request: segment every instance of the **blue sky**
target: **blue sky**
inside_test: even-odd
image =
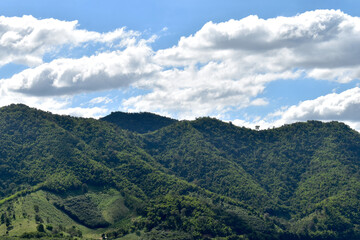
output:
[[[15,103],[24,103],[31,106],[56,113],[88,117],[101,117],[113,111],[149,111],[180,119],[192,119],[203,116],[212,116],[243,126],[252,127],[259,125],[264,128],[305,120],[343,121],[355,129],[360,130],[360,91],[359,87],[360,63],[358,58],[360,51],[360,3],[356,1],[225,1],[190,1],[186,0],[170,1],[96,1],[2,0],[0,4],[0,86],[0,106]]]

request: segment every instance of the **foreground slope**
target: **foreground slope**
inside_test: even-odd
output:
[[[97,238],[104,233],[113,239],[122,237],[140,239],[353,239],[359,239],[360,210],[360,135],[345,125],[337,122],[325,123],[313,121],[288,125],[276,129],[257,131],[239,127],[210,118],[201,118],[194,121],[177,121],[154,115],[121,114],[121,119],[113,113],[110,121],[78,118],[55,115],[29,108],[24,105],[12,105],[0,109],[0,216],[0,235],[29,237],[44,236]]]

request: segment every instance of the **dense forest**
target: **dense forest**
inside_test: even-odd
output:
[[[243,239],[360,239],[360,134],[342,123],[311,121],[283,126],[279,128],[256,131],[207,117],[197,119],[193,121],[179,121],[149,113],[131,114],[116,112],[99,120],[56,115],[18,104],[0,108],[0,239],[98,239],[105,236],[109,239],[226,239],[230,240]]]

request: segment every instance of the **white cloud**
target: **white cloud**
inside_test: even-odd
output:
[[[85,117],[98,118],[103,116],[111,112],[105,106],[101,107],[72,107],[72,97],[40,97],[42,98],[32,96],[28,96],[20,94],[4,94],[4,91],[1,91],[1,96],[0,107],[8,105],[15,103],[20,103],[46,111],[50,111],[50,112],[58,114],[76,116],[81,117]]]
[[[348,82],[360,76],[360,63],[358,58],[360,51],[359,39],[360,35],[360,18],[350,16],[340,11],[330,10],[319,10],[304,13],[293,17],[279,17],[265,20],[253,15],[240,20],[232,20],[216,24],[211,22],[204,25],[198,32],[188,37],[182,37],[177,45],[171,48],[157,51],[154,56],[155,62],[162,66],[168,67],[166,71],[162,71],[156,81],[136,82],[137,86],[153,90],[149,94],[133,97],[124,101],[124,106],[129,109],[136,110],[158,111],[164,109],[171,112],[179,111],[181,116],[187,118],[202,115],[224,113],[230,109],[246,107],[252,104],[260,103],[258,97],[266,87],[266,83],[281,79],[295,79],[302,75],[318,79],[323,79],[342,82]]]
[[[302,76],[341,82],[348,82],[360,77],[360,61],[359,57],[360,49],[360,19],[334,10],[318,10],[304,13],[293,17],[279,17],[265,20],[253,15],[240,20],[232,20],[220,23],[209,22],[193,35],[181,38],[178,44],[174,47],[157,51],[154,57],[156,63],[167,68],[156,81],[148,81],[142,85],[138,83],[138,87],[146,87],[154,91],[145,95],[133,97],[123,103],[128,109],[154,111],[161,109],[180,112],[180,116],[192,118],[201,115],[222,114],[230,109],[236,109],[259,103],[258,97],[264,90],[267,82],[283,79],[294,79]]]
[[[78,29],[78,21],[63,21],[55,19],[37,19],[31,16],[26,16],[21,17],[10,17],[0,16],[0,67],[8,63],[16,63],[31,66],[36,66],[42,63],[44,54],[55,51],[60,47],[65,45],[76,46],[80,44],[90,42],[113,43],[117,41],[121,44],[122,40],[126,42],[140,34],[133,31],[127,31],[123,28],[107,33],[101,33]]]
[[[256,98],[264,89],[267,82],[278,79],[289,79],[298,77],[300,73],[285,72],[281,74],[269,74],[249,76],[234,80],[231,77],[237,69],[230,63],[210,63],[200,69],[192,68],[181,70],[176,69],[165,71],[158,75],[156,80],[152,81],[141,81],[136,83],[136,86],[144,88],[148,87],[154,89],[152,92],[144,95],[132,97],[123,102],[125,109],[131,111],[139,111],[168,112],[181,119],[193,119],[199,116],[216,115],[222,115],[231,109],[238,109],[253,105],[266,105],[267,102],[261,98]]]
[[[156,58],[165,65],[185,65],[191,62],[208,62],[209,59],[222,61],[227,58],[240,63],[250,70],[271,72],[289,70],[300,68],[307,70],[333,70],[334,75],[326,79],[333,80],[337,77],[344,81],[341,77],[343,74],[336,76],[337,68],[344,69],[359,73],[358,68],[360,63],[359,55],[360,51],[359,41],[360,37],[360,18],[350,16],[338,10],[319,10],[304,13],[293,17],[279,17],[265,20],[253,15],[240,20],[232,20],[216,24],[211,22],[207,23],[198,32],[191,36],[181,38],[177,46],[172,48],[159,51]],[[312,77],[317,76],[321,79],[321,75],[311,74]],[[359,77],[359,74],[354,74],[353,77]]]
[[[92,99],[88,102],[91,104],[98,104],[102,103],[106,104],[114,102],[113,101],[113,100],[107,97],[97,97]]]
[[[285,122],[304,121],[313,119],[318,120],[323,120],[327,121],[331,120],[335,120],[347,122],[360,122],[360,88],[356,87],[340,93],[333,93],[323,96],[317,98],[313,100],[304,101],[295,106],[292,106],[285,111],[281,113],[281,120]]]
[[[13,75],[10,79],[3,79],[0,83],[0,87],[11,92],[21,93],[32,96],[51,96],[72,95],[84,92],[97,91],[108,89],[113,89],[122,87],[125,88],[142,78],[150,76],[158,71],[158,66],[151,63],[152,50],[144,44],[140,44],[135,46],[129,46],[123,51],[117,50],[117,51],[101,53],[90,57],[83,57],[79,59],[57,59],[49,63],[46,63],[34,68],[27,69],[18,74]]]
[[[107,114],[109,114],[109,110],[105,108],[95,107],[91,107],[86,108],[80,107],[68,107],[70,108],[62,109],[54,109],[52,112],[63,115],[68,115],[80,117],[93,118],[99,118]]]
[[[303,76],[345,83],[360,77],[360,18],[347,15],[340,11],[330,10],[317,10],[290,17],[280,17],[268,19],[261,19],[255,16],[219,23],[209,22],[193,35],[181,38],[176,46],[154,52],[148,44],[156,39],[138,40],[139,33],[119,29],[105,34],[77,29],[77,22],[68,22],[51,19],[38,20],[30,16],[19,18],[2,18],[0,22],[0,65],[9,62],[24,62],[30,65],[37,65],[9,78],[0,80],[0,97],[13,94],[17,96],[46,98],[75,95],[80,93],[131,87],[146,90],[146,92],[124,99],[121,108],[131,111],[150,111],[167,113],[180,118],[193,118],[204,115],[224,116],[230,111],[247,107],[252,105],[259,106],[268,104],[268,100],[260,96],[268,83],[281,79],[295,79]],[[66,44],[75,45],[86,42],[103,42],[116,45],[123,48],[109,52],[104,51],[89,57],[81,57],[77,59],[63,58],[40,64],[44,54]],[[345,100],[334,103],[326,116],[327,107],[318,112],[306,109],[304,103],[299,104],[291,115],[291,108],[286,112],[281,112],[283,121],[304,120],[320,113],[326,118],[345,119],[334,114],[337,104],[344,104]],[[359,117],[351,112],[337,110],[340,115]],[[329,97],[322,104],[328,107]]]
[[[297,105],[294,105],[271,114],[262,119],[260,118],[248,121],[239,119],[232,121],[235,125],[253,128],[257,125],[260,125],[264,129],[274,126],[278,127],[286,124],[310,120],[333,121],[339,121],[344,122],[360,132],[360,87],[356,87],[340,93],[333,93],[322,96],[315,99],[301,102]]]

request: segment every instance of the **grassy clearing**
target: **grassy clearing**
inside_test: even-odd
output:
[[[86,230],[83,226],[76,224],[72,219],[62,212],[55,208],[51,201],[52,196],[46,192],[41,190],[25,196],[19,197],[15,200],[7,203],[2,206],[1,212],[9,214],[15,215],[15,220],[13,217],[11,220],[11,224],[14,228],[7,232],[9,236],[20,236],[27,232],[35,232],[37,231],[36,227],[40,224],[42,224],[46,227],[47,226],[60,227],[70,227],[75,226],[82,230]],[[6,235],[6,227],[4,228],[5,225],[1,225],[0,232],[2,236]]]
[[[0,206],[7,202],[17,198],[21,196],[24,196],[28,194],[36,191],[40,189],[43,185],[44,184],[39,184],[29,189],[24,190],[17,192],[14,194],[6,198],[0,200]]]
[[[82,233],[83,239],[98,239],[104,231],[109,231],[112,227],[104,229],[91,229],[86,227],[73,219],[64,212],[54,206],[54,203],[69,198],[73,197],[81,193],[75,193],[68,196],[61,196],[41,190],[37,190],[24,196],[20,194],[7,199],[0,204],[0,215],[5,214],[6,218],[9,218],[10,223],[10,227],[4,223],[0,225],[0,239],[15,239],[25,233],[36,232],[39,224],[43,224],[46,233],[53,234],[57,232],[61,233],[65,236],[69,235],[68,231],[77,231]],[[97,189],[93,191],[90,189],[88,193],[84,194],[92,203],[97,206],[99,212],[108,222],[112,224],[122,219],[128,219],[131,214],[130,210],[125,206],[123,198],[118,191],[111,189],[101,190]],[[126,239],[138,239],[131,237]]]
[[[123,237],[116,239],[117,240],[140,240],[141,238],[141,236],[140,236],[135,233],[130,233],[132,234],[128,234]]]
[[[104,191],[99,193],[90,192],[86,194],[98,207],[106,221],[113,224],[125,218],[129,217],[130,214],[131,216],[131,211],[125,206],[123,197],[122,196],[117,190],[113,189],[108,189]]]

